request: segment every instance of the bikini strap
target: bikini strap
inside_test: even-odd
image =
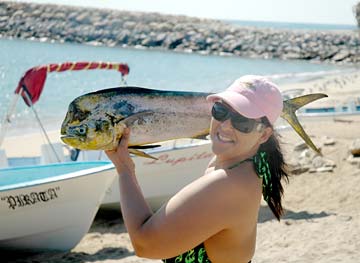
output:
[[[232,166],[230,166],[226,168],[230,170],[237,167],[243,163],[248,161],[252,161],[255,159],[252,157],[244,160],[243,160],[231,165]]]

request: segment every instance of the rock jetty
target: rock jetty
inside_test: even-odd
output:
[[[246,57],[292,59],[348,64],[360,63],[360,40],[358,31],[316,31],[267,29],[232,25],[218,20],[202,19],[184,16],[165,15],[157,13],[147,13],[76,7],[53,5],[44,5],[28,3],[0,2],[0,38],[17,38],[43,41],[81,43],[99,45],[145,48],[156,48],[186,52],[191,52],[203,54],[232,55]]]

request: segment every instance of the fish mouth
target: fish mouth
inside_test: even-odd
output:
[[[85,139],[82,138],[78,136],[74,135],[70,135],[66,134],[67,135],[61,135],[60,138],[64,143],[74,148],[76,148],[82,150],[91,150],[87,147],[86,146]]]
[[[77,136],[73,135],[61,135],[60,138],[62,139],[73,138],[77,138]]]
[[[72,147],[74,145],[71,145],[73,141],[74,142],[77,142],[75,143],[82,142],[82,140],[79,136],[67,134],[63,135],[62,136],[61,134],[60,139],[67,144],[70,144]]]
[[[60,139],[66,144],[78,149],[83,150],[102,150],[115,148],[111,146],[114,144],[115,137],[114,133],[110,139],[105,139],[105,141],[94,141],[90,140],[85,136],[79,136],[78,134],[66,133],[61,135],[60,134]]]

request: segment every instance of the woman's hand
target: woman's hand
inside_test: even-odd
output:
[[[135,173],[135,165],[131,158],[129,154],[128,148],[128,144],[130,136],[130,130],[129,128],[125,128],[119,144],[117,148],[118,149],[105,151],[106,154],[111,161],[112,161],[116,168],[119,175],[124,173],[132,175],[136,174]]]

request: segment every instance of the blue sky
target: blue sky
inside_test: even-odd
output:
[[[222,0],[218,1],[208,0],[178,0],[174,1],[170,0],[16,0],[21,1],[43,3],[51,3],[73,5],[111,8],[124,10],[160,12],[170,14],[180,14],[192,16],[222,19],[229,19],[259,21],[273,21],[284,22],[307,23],[336,24],[356,25],[356,22],[351,8],[360,0],[262,0]]]

